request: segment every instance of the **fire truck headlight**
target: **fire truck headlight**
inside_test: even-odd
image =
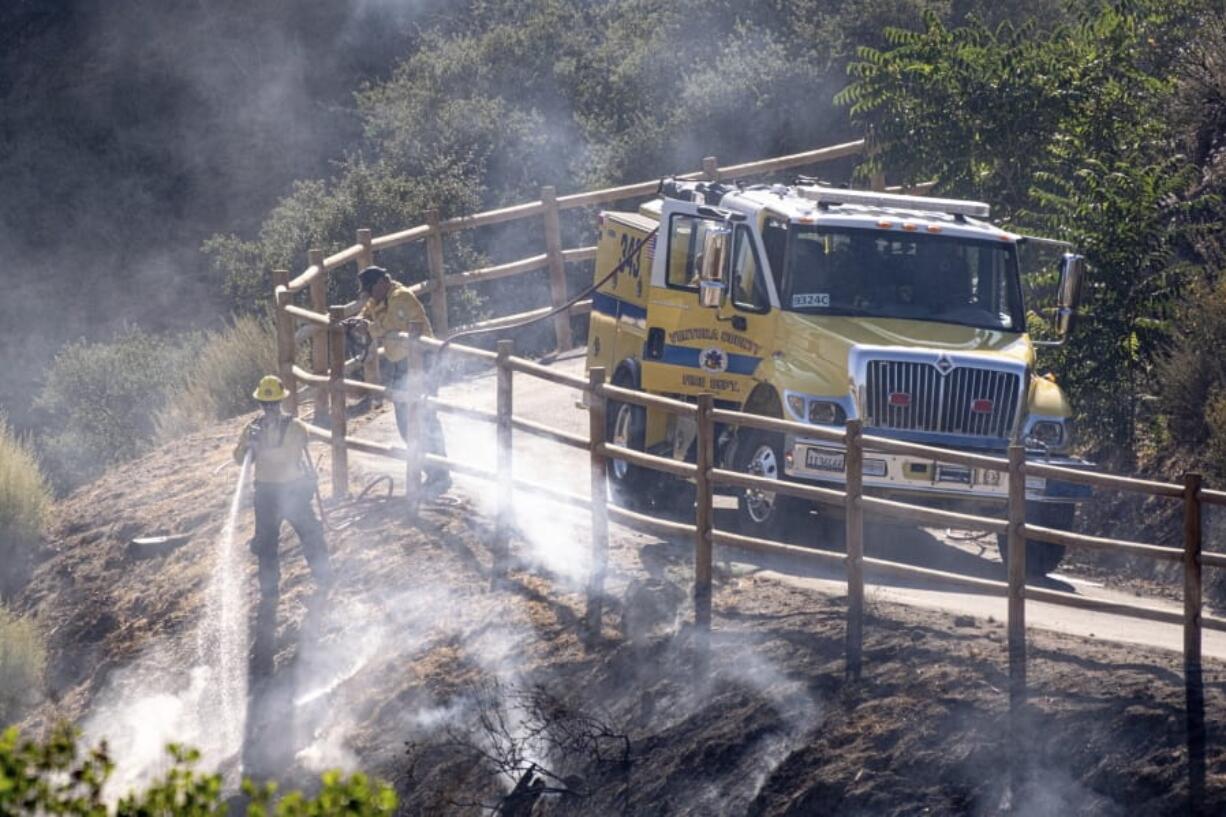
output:
[[[834,425],[845,424],[846,416],[842,406],[835,402],[823,400],[813,400],[809,403],[808,416],[808,421],[813,424]]]
[[[825,425],[841,425],[846,423],[847,416],[845,407],[838,401],[797,392],[786,391],[784,395],[787,410],[793,419],[802,422]]]

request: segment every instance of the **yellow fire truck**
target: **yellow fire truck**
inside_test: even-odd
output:
[[[1053,242],[1011,234],[988,222],[989,207],[984,203],[832,188],[813,183],[748,186],[664,180],[658,197],[634,212],[602,212],[595,277],[600,282],[631,253],[635,256],[594,294],[587,366],[604,366],[616,385],[687,399],[709,391],[718,406],[823,426],[838,426],[859,417],[867,433],[963,450],[1003,452],[1011,439],[1024,440],[1030,457],[1070,465],[1070,405],[1051,375],[1036,375],[1036,347],[1044,345],[1027,334],[1021,259],[1047,257],[1050,279],[1059,278],[1054,321],[1062,344],[1072,328],[1085,260]],[[871,492],[956,507],[1002,505],[1008,495],[1005,475],[909,456],[868,453],[864,463],[864,484]],[[774,479],[836,484],[844,482],[844,452],[829,442],[747,429],[720,428],[717,456],[720,465]],[[609,406],[608,439],[616,444],[680,459],[694,459],[694,423],[632,405],[614,403]],[[739,527],[752,536],[777,537],[812,511],[791,498],[765,491],[739,490],[737,497]],[[1079,494],[1073,485],[1033,478],[1027,484],[1028,518],[1048,527],[1070,528]],[[658,483],[651,473],[623,461],[612,461],[608,472],[615,500],[634,506],[650,502]],[[1035,573],[1047,573],[1060,562],[1062,547],[1031,541],[1027,561]]]

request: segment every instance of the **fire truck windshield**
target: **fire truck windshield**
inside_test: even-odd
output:
[[[911,319],[958,324],[980,328],[1022,332],[1024,323],[1015,246],[1004,242],[876,229],[838,228],[798,228],[793,224],[789,238],[780,298],[784,309],[809,314]]]

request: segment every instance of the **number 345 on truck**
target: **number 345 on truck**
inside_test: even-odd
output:
[[[865,433],[954,450],[1002,454],[1013,439],[1025,443],[1028,458],[1075,466],[1069,402],[1053,376],[1035,370],[1042,346],[1063,344],[1073,329],[1085,259],[1056,242],[1011,233],[991,224],[985,203],[832,188],[812,183],[748,186],[664,180],[659,196],[632,212],[602,212],[594,280],[607,280],[594,295],[587,365],[605,367],[617,386],[689,400],[711,392],[718,407],[838,429],[850,419],[861,420]],[[929,458],[868,452],[863,461],[866,492],[941,507],[998,513],[1008,496],[1007,474],[956,465]],[[717,427],[717,465],[771,479],[837,486],[845,481],[844,453],[839,445],[807,436]],[[694,421],[627,403],[609,403],[608,441],[631,449],[694,461]],[[736,489],[738,527],[746,535],[779,539],[796,526],[817,525],[812,508],[774,491]],[[1070,529],[1083,490],[1069,483],[1030,477],[1026,487],[1028,521],[1047,527]],[[1023,264],[1058,282],[1053,313],[1056,340],[1038,341],[1028,333]],[[615,500],[632,506],[650,503],[662,477],[622,460],[611,460],[608,475]],[[1064,554],[1061,545],[1027,542],[1027,569],[1040,575],[1055,568]]]

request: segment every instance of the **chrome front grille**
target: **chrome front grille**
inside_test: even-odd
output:
[[[1017,409],[1022,378],[1015,372],[968,366],[956,366],[944,374],[933,364],[911,361],[869,360],[867,366],[865,388],[865,425],[870,427],[999,438],[1007,438]]]

